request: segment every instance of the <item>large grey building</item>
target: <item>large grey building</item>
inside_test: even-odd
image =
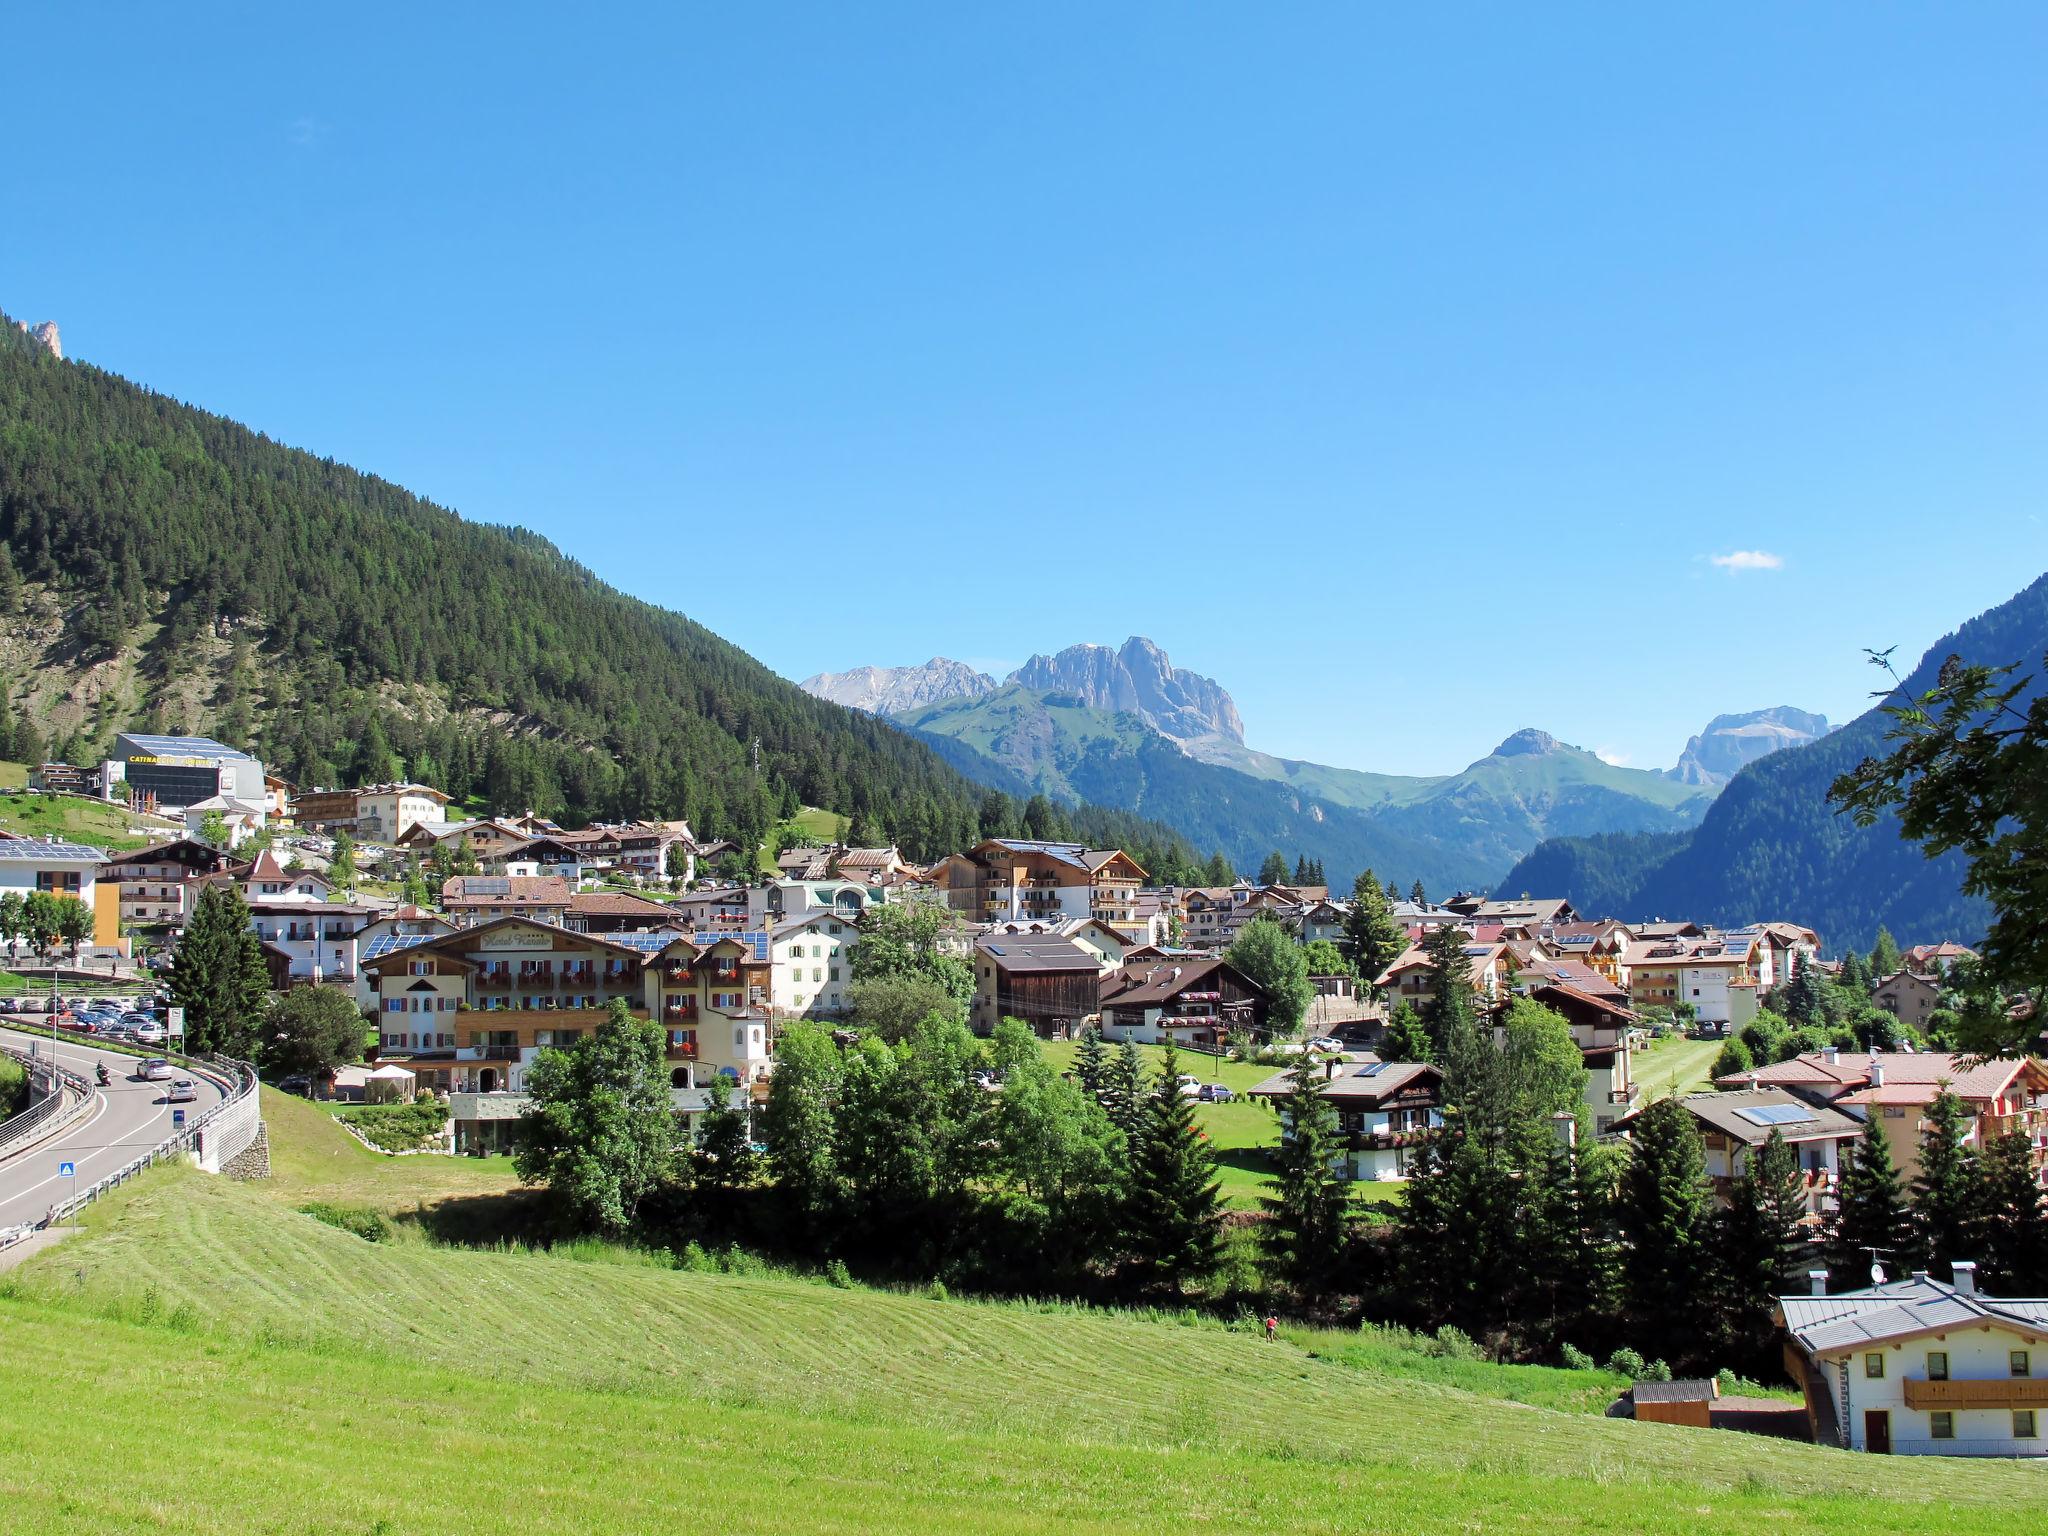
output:
[[[219,794],[260,801],[265,795],[263,765],[255,758],[207,737],[122,733],[116,736],[112,755],[104,762],[101,792],[107,800],[125,801],[161,811],[177,810]]]

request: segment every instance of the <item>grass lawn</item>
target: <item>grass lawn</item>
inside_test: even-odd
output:
[[[1284,1069],[1181,1052],[1179,1070],[1231,1088],[1239,1097],[1226,1104],[1201,1103],[1196,1106],[1197,1118],[1217,1153],[1222,1189],[1232,1209],[1254,1210],[1271,1181],[1270,1151],[1279,1136],[1276,1114],[1262,1101],[1245,1098],[1246,1091]],[[1353,1198],[1366,1203],[1397,1200],[1404,1182],[1361,1182],[1353,1186]],[[1076,1041],[1045,1041],[1042,1046],[1049,1060],[1061,1071],[1071,1070]],[[1147,1074],[1160,1072],[1164,1048],[1147,1045],[1138,1047]]]
[[[2048,1515],[2048,1486],[2031,1466],[1864,1457],[1765,1440],[1607,1419],[1599,1411],[1622,1384],[1610,1374],[1436,1359],[1369,1332],[1289,1330],[1275,1343],[1217,1323],[1065,1306],[939,1301],[780,1276],[681,1273],[611,1249],[544,1252],[439,1248],[413,1231],[371,1243],[292,1208],[315,1186],[370,1204],[402,1205],[420,1166],[463,1168],[447,1158],[379,1159],[355,1147],[315,1107],[266,1098],[279,1179],[250,1186],[167,1167],[89,1209],[85,1231],[0,1279],[9,1375],[34,1389],[0,1394],[0,1509],[34,1513],[0,1528],[89,1536],[131,1532],[386,1532],[900,1531],[1417,1530],[1674,1533],[1728,1525],[1794,1535],[2022,1531]]]
[[[835,841],[842,818],[838,813],[820,808],[806,806],[782,824],[800,833],[808,841],[822,846]],[[773,873],[778,869],[770,845],[764,843],[757,852],[758,866],[765,872]]]
[[[182,831],[181,825],[82,796],[17,793],[0,794],[0,829],[26,836],[50,837],[122,851],[144,847]],[[131,835],[131,826],[155,829],[142,836]]]
[[[1695,1040],[1675,1033],[1657,1040],[1649,1047],[1636,1053],[1632,1062],[1633,1076],[1642,1089],[1644,1103],[1671,1094],[1683,1094],[1711,1089],[1710,1070],[1724,1043],[1719,1039]]]
[[[340,1128],[326,1108],[267,1087],[261,1089],[263,1111],[270,1133],[272,1178],[245,1186],[259,1196],[292,1207],[314,1202],[365,1207],[386,1214],[403,1214],[447,1201],[502,1195],[520,1186],[508,1157],[475,1158],[434,1155],[391,1157],[372,1152]]]

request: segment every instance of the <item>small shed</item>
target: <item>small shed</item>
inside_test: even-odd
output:
[[[366,1074],[364,1081],[364,1097],[366,1102],[375,1103],[408,1102],[413,1096],[416,1074],[395,1064],[387,1063]]]
[[[1664,1382],[1654,1381],[1638,1381],[1631,1390],[1630,1397],[1636,1419],[1641,1422],[1653,1422],[1705,1428],[1711,1427],[1712,1405],[1718,1397],[1718,1383],[1711,1379],[1690,1379]]]

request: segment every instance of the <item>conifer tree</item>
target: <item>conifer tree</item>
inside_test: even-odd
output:
[[[1115,1057],[1106,1064],[1102,1099],[1106,1114],[1134,1149],[1144,1122],[1145,1096],[1142,1066],[1136,1044],[1126,1038]]]
[[[1715,1254],[1720,1305],[1719,1336],[1753,1361],[1765,1354],[1773,1331],[1772,1312],[1777,1298],[1792,1293],[1798,1281],[1799,1257],[1805,1246],[1800,1223],[1806,1211],[1803,1180],[1796,1155],[1775,1127],[1764,1142],[1750,1153],[1743,1171],[1729,1188],[1729,1206],[1718,1215]]]
[[[1197,1125],[1192,1102],[1179,1092],[1177,1054],[1169,1042],[1163,1057],[1157,1092],[1146,1101],[1132,1169],[1126,1228],[1135,1271],[1142,1281],[1178,1290],[1213,1273],[1220,1255],[1223,1202],[1213,1152]]]
[[[1309,866],[1305,855],[1297,853],[1294,871],[1294,884],[1299,885],[1306,885],[1309,880]]]
[[[1387,900],[1390,905],[1398,903],[1402,899],[1397,883],[1390,878],[1386,883],[1385,890]]]
[[[1287,877],[1287,867],[1283,856],[1277,849],[1268,854],[1262,862],[1258,874],[1258,883],[1262,886],[1277,884],[1285,881]]]
[[[1983,1206],[1984,1288],[1994,1294],[2017,1297],[2037,1297],[2048,1293],[2048,1212],[2033,1170],[2031,1145],[2025,1133],[2014,1131],[1992,1141],[1980,1161]]]
[[[1880,924],[1869,958],[1869,968],[1875,978],[1880,980],[1894,974],[1901,968],[1902,959],[1899,947],[1888,928]]]
[[[1425,888],[1419,876],[1412,884],[1410,892],[1410,899],[1417,907],[1427,907]]]
[[[1084,1029],[1075,1054],[1075,1075],[1084,1094],[1093,1101],[1100,1102],[1106,1085],[1108,1055],[1099,1029],[1092,1024]]]
[[[357,873],[354,838],[345,829],[335,833],[328,872],[328,876],[336,887],[344,892],[353,892],[357,879]]]
[[[1826,1250],[1831,1287],[1838,1292],[1866,1287],[1872,1263],[1883,1265],[1889,1275],[1896,1275],[1909,1263],[1914,1251],[1913,1235],[1899,1175],[1876,1105],[1856,1146],[1854,1159],[1841,1176],[1840,1210]]]
[[[268,971],[243,898],[230,884],[204,886],[167,969],[167,981],[174,1003],[184,1009],[187,1051],[245,1056],[254,1045],[269,986]]]
[[[1814,974],[1812,962],[1802,957],[1795,958],[1793,972],[1785,991],[1782,1010],[1784,1018],[1794,1031],[1820,1026],[1826,1023],[1821,992]]]
[[[1306,1298],[1325,1294],[1339,1271],[1348,1244],[1351,1214],[1346,1182],[1335,1166],[1341,1158],[1336,1111],[1323,1091],[1324,1073],[1306,1053],[1291,1072],[1289,1093],[1276,1104],[1283,1130],[1273,1158],[1276,1166],[1275,1195],[1260,1198],[1268,1217],[1260,1231],[1261,1244],[1277,1273]]]
[[[1384,1060],[1392,1062],[1423,1062],[1432,1059],[1429,1032],[1420,1015],[1408,1002],[1398,1002],[1387,1022],[1376,1052]]]
[[[1709,1236],[1708,1197],[1702,1144],[1691,1114],[1674,1098],[1657,1099],[1637,1115],[1628,1159],[1620,1182],[1617,1213],[1624,1244],[1622,1267],[1625,1313],[1636,1338],[1662,1340],[1670,1354],[1688,1362],[1698,1359],[1706,1342],[1704,1278],[1708,1272]]]
[[[1430,991],[1421,1011],[1430,1039],[1430,1059],[1443,1063],[1449,1062],[1456,1038],[1473,1028],[1476,1022],[1469,964],[1464,952],[1468,941],[1465,932],[1453,924],[1443,924],[1432,930],[1422,944],[1430,964]]]
[[[1916,1258],[1939,1277],[1956,1260],[1979,1260],[1983,1237],[1985,1192],[1975,1153],[1965,1142],[1971,1121],[1964,1103],[1944,1081],[1929,1107],[1921,1141],[1919,1170],[1911,1184]]]
[[[1345,916],[1343,927],[1345,949],[1366,985],[1371,987],[1390,965],[1404,953],[1407,945],[1406,933],[1394,920],[1373,872],[1368,869],[1359,878],[1355,886],[1351,905]]]

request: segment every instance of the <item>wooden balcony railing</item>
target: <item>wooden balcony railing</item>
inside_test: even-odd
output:
[[[2048,1378],[2026,1378],[2004,1377],[1937,1381],[1909,1377],[1903,1381],[1905,1406],[1916,1409],[2007,1408],[2048,1407]]]

